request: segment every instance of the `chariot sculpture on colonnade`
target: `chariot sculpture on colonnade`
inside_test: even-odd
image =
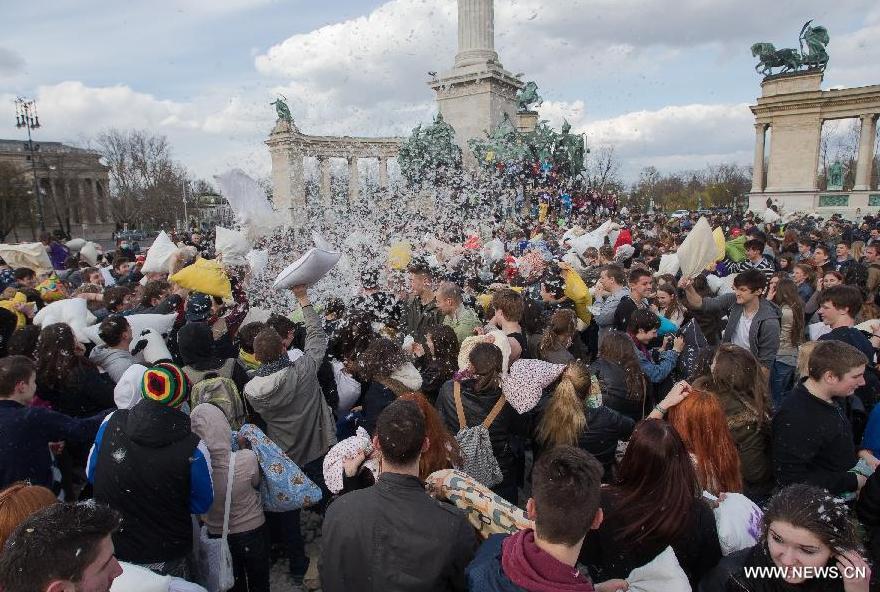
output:
[[[799,37],[800,50],[792,48],[776,49],[773,43],[761,42],[752,45],[751,50],[753,57],[759,57],[760,61],[755,67],[756,71],[766,76],[803,70],[824,70],[829,60],[829,56],[825,49],[830,40],[827,29],[822,26],[812,26],[813,20],[808,20],[802,28]],[[773,68],[780,68],[780,72],[774,72]]]

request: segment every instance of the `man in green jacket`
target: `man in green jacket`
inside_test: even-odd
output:
[[[464,306],[461,289],[455,284],[451,282],[443,282],[437,289],[435,296],[438,310],[444,315],[443,323],[453,329],[460,344],[466,338],[474,335],[474,329],[481,324],[475,312]]]

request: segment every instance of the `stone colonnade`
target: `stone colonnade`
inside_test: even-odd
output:
[[[379,164],[379,184],[384,187],[388,187],[388,160],[397,157],[402,140],[398,138],[369,138],[318,136],[304,135],[292,121],[279,120],[266,143],[269,148],[272,160],[273,201],[277,210],[286,213],[288,226],[299,227],[304,223],[307,204],[305,185],[304,158],[316,158],[318,162],[320,198],[326,206],[332,203],[331,186],[332,178],[331,158],[341,158],[347,161],[349,169],[348,202],[353,203],[359,199],[360,187],[360,176],[358,170],[359,159],[377,159]]]
[[[871,178],[880,104],[880,85],[821,91],[822,72],[808,72],[774,76],[762,82],[762,95],[751,109],[755,116],[755,145],[753,171],[752,194],[765,194],[806,195],[818,192],[818,170],[822,127],[825,121],[859,117],[861,125],[856,175],[853,191],[871,191]],[[765,171],[766,140],[768,129],[771,133],[769,170]],[[764,185],[765,172],[768,181]]]

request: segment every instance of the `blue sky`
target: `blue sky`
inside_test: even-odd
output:
[[[306,132],[364,135],[404,134],[435,111],[425,73],[450,67],[455,53],[454,0],[337,0],[323,3],[297,0],[156,0],[150,1],[46,0],[39,2],[6,4],[0,30],[0,138],[18,137],[11,100],[17,93],[38,98],[43,126],[39,138],[84,142],[106,127],[136,127],[167,135],[178,160],[206,179],[235,165],[260,176],[268,171],[268,154],[262,143],[275,118],[269,103],[278,92],[288,96],[296,123]],[[748,108],[761,90],[748,47],[757,40],[794,47],[801,24],[810,17],[829,28],[832,40],[825,86],[880,84],[880,5],[870,0],[784,2],[775,5],[749,0],[496,0],[496,45],[505,67],[537,81],[546,100],[541,115],[557,124],[567,117],[595,146],[614,145],[626,180],[633,181],[642,167],[653,164],[664,170],[696,168],[715,162],[751,163],[753,132]]]

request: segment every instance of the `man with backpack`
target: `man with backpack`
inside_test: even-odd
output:
[[[415,402],[398,399],[384,409],[378,419],[372,446],[382,454],[383,469],[374,486],[344,494],[329,507],[323,526],[320,573],[323,591],[330,592],[404,590],[431,592],[467,591],[464,572],[474,553],[476,540],[473,529],[461,511],[428,496],[419,477],[420,456],[428,447],[425,416]]]

